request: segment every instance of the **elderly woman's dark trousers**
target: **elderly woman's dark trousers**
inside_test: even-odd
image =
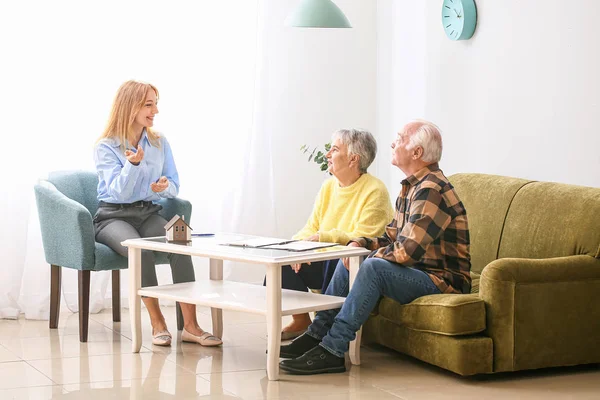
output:
[[[339,259],[314,262],[309,265],[305,263],[297,274],[289,265],[282,267],[282,288],[287,289],[306,292],[310,289],[317,289],[324,293],[332,278]]]

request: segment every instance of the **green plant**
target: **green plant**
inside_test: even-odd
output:
[[[328,167],[328,161],[326,155],[329,151],[331,147],[331,143],[326,143],[324,146],[324,151],[320,150],[315,146],[311,151],[309,146],[304,145],[299,149],[305,153],[311,152],[308,158],[308,162],[313,161],[319,165],[321,171],[327,171]]]

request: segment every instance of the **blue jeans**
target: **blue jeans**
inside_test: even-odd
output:
[[[321,341],[320,345],[338,357],[344,357],[344,353],[348,351],[350,341],[355,339],[356,333],[366,321],[382,295],[393,299],[401,304],[406,304],[421,296],[441,293],[426,273],[422,271],[390,262],[379,258],[368,258],[362,263],[351,291],[349,291],[349,273],[340,260],[325,294],[337,296],[347,296],[342,308],[322,311],[317,313],[313,322],[308,329],[307,334],[316,339]]]

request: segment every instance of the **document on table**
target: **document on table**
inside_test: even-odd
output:
[[[303,241],[295,241],[276,245],[269,245],[260,248],[269,249],[284,250],[297,252],[313,250],[323,248],[335,246],[340,245],[337,243],[321,242]]]
[[[295,241],[290,239],[273,238],[267,237],[258,237],[256,238],[248,239],[232,242],[226,243],[222,243],[222,245],[241,247],[258,248],[262,248],[268,246],[282,245]]]

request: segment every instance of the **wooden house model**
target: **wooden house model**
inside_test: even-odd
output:
[[[175,215],[165,226],[166,233],[166,237],[168,241],[177,242],[187,242],[191,241],[191,233],[192,229],[185,221],[183,216]]]

